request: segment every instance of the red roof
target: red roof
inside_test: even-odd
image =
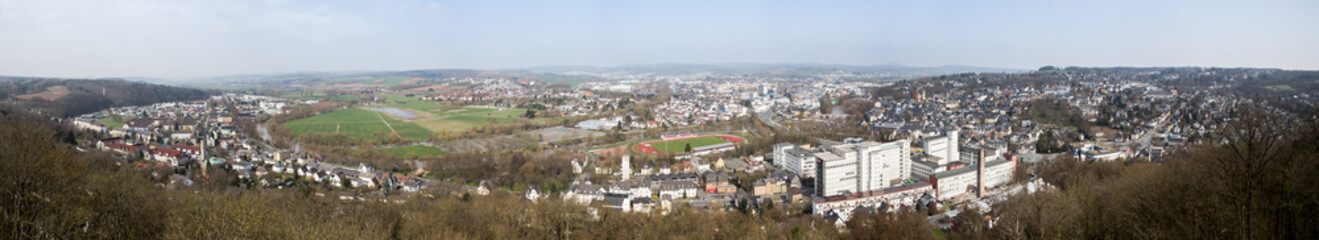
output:
[[[161,155],[172,156],[176,157],[185,155],[181,152],[181,151],[170,148],[161,147],[159,148],[155,148],[150,150],[152,154],[157,155]]]
[[[138,147],[136,146],[119,143],[109,143],[111,144],[106,144],[106,147],[114,149],[116,149],[128,151],[133,151],[138,149]]]
[[[201,150],[202,149],[198,146],[189,146],[183,145],[185,146],[175,146],[180,150],[184,150],[194,152],[200,152]]]

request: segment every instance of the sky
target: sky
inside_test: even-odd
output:
[[[451,68],[498,69],[572,65],[607,66],[666,63],[810,63],[864,65],[899,64],[913,66],[957,65],[1028,69],[1044,66],[1170,66],[1255,67],[1319,70],[1319,1],[756,1],[404,1],[85,0],[0,0],[0,75],[55,77],[123,77],[202,78],[228,75],[326,71],[404,70]]]

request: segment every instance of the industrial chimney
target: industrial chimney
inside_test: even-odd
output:
[[[985,161],[984,148],[982,147],[978,149],[977,168],[977,191],[976,193],[978,198],[984,197],[985,185],[984,170],[985,172]]]

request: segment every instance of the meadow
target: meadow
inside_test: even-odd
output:
[[[395,119],[387,115],[383,116],[384,120],[390,123],[388,127],[374,111],[352,108],[327,113],[311,117],[289,121],[283,124],[296,134],[304,134],[308,132],[337,133],[342,133],[351,138],[374,138],[377,133],[390,133],[390,125],[403,138],[418,140],[428,140],[432,132],[415,124]]]

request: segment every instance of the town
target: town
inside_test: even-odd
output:
[[[346,201],[405,201],[415,195],[487,195],[494,191],[512,191],[533,202],[550,196],[586,206],[663,215],[680,206],[717,211],[778,212],[816,215],[842,227],[858,208],[892,212],[908,209],[932,212],[931,221],[945,223],[961,209],[986,209],[1009,195],[1057,187],[1041,180],[1033,166],[1062,157],[1091,161],[1160,161],[1165,153],[1200,140],[1221,127],[1231,107],[1253,102],[1238,96],[1218,94],[1212,90],[1262,73],[1256,70],[1188,69],[1142,72],[1042,69],[1036,72],[1012,74],[969,74],[879,84],[863,82],[823,84],[811,79],[769,79],[676,75],[620,76],[624,84],[584,84],[574,87],[505,79],[459,79],[425,82],[426,87],[404,89],[367,86],[335,96],[270,96],[228,93],[201,100],[113,108],[67,119],[74,127],[108,136],[88,148],[120,154],[120,160],[147,170],[159,170],[170,187],[196,185],[219,168],[232,178],[232,187],[273,189],[296,188],[338,189],[332,197]],[[449,169],[420,167],[428,155],[399,155],[418,164],[404,169],[336,159],[339,155],[309,150],[296,142],[292,148],[276,147],[277,138],[300,137],[271,134],[266,120],[327,104],[341,110],[365,105],[396,134],[411,116],[435,114],[414,106],[447,104],[507,108],[524,118],[562,119],[563,126],[546,128],[579,133],[493,148],[572,153],[570,183],[551,188],[552,182],[498,182],[494,179],[453,179],[431,173]],[[1186,76],[1228,75],[1224,82],[1198,87],[1170,85],[1169,81]],[[435,136],[380,143],[457,151]],[[815,132],[831,127],[842,131],[785,142],[772,142],[773,133]],[[1005,80],[1043,76],[1063,81],[1011,82]],[[338,132],[348,128],[337,122],[332,130]],[[604,133],[622,135],[611,140]]]

